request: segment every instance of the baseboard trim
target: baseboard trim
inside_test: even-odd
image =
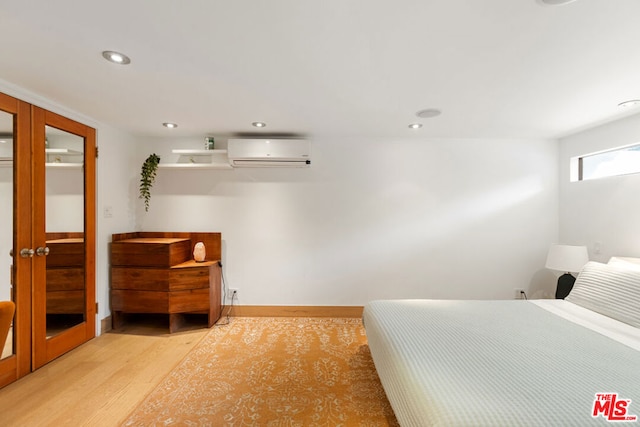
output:
[[[101,320],[101,325],[100,334],[103,334],[112,330],[112,316],[110,315]]]
[[[361,318],[363,311],[363,306],[263,306],[241,305],[235,305],[230,310],[230,317],[336,317]],[[229,311],[229,307],[225,307],[224,316]]]

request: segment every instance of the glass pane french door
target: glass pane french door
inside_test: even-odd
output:
[[[31,371],[31,288],[32,276],[30,252],[32,223],[31,208],[31,139],[30,104],[0,93],[0,278],[0,301],[12,301],[16,307],[7,337],[0,345],[0,387],[12,382]]]
[[[32,107],[33,173],[34,212],[33,217],[34,273],[32,290],[33,294],[33,370],[94,337],[95,333],[95,191],[95,130],[85,125],[37,107]]]
[[[0,301],[13,301],[17,307],[5,342],[0,343],[0,387],[16,380],[95,336],[95,129],[0,93]]]

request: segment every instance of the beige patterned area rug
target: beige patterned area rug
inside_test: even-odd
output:
[[[123,425],[128,426],[294,426],[398,426],[397,422],[380,383],[370,354],[361,320],[350,318],[232,318],[229,325],[215,327],[130,415]]]

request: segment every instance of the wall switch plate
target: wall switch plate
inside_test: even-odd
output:
[[[599,255],[602,253],[602,242],[598,241],[597,241],[595,242],[594,243],[594,254]]]

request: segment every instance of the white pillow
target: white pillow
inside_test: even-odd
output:
[[[610,265],[614,265],[626,268],[640,269],[640,258],[620,257],[611,257],[608,263]]]
[[[565,299],[573,303],[628,324],[640,328],[640,269],[622,267],[615,264],[604,264],[592,261],[587,263],[579,274],[573,288],[570,293]]]

